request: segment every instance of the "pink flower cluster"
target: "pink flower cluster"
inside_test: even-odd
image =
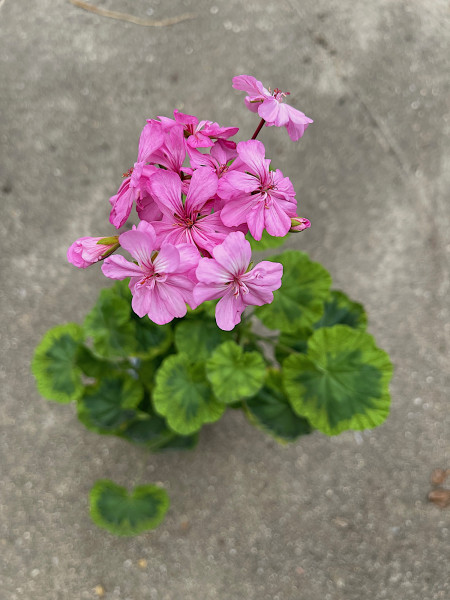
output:
[[[130,278],[130,288],[133,295],[132,308],[141,317],[146,315],[157,324],[164,324],[186,314],[188,304],[193,310],[204,301],[219,299],[216,308],[216,320],[220,329],[231,330],[240,321],[243,310],[249,305],[259,306],[273,301],[273,292],[281,286],[282,264],[264,261],[251,268],[251,247],[245,236],[249,231],[254,240],[260,240],[264,231],[272,236],[283,237],[290,231],[300,231],[310,226],[309,220],[297,216],[297,202],[292,182],[279,170],[271,170],[264,145],[255,138],[237,143],[229,139],[238,132],[238,127],[223,127],[218,124],[175,111],[174,118],[160,117],[148,120],[140,136],[137,160],[126,173],[116,195],[110,197],[110,223],[118,229],[126,223],[134,205],[140,221],[138,225],[118,236],[107,238],[79,238],[68,250],[68,260],[78,267],[84,268],[103,259],[102,271],[108,277],[114,279]],[[291,139],[298,139],[311,121],[299,111],[281,103],[286,95],[276,90],[272,95],[253,77],[241,76],[233,79],[234,88],[248,91],[247,106],[253,111],[255,106],[267,125],[286,126]],[[130,254],[134,262],[112,253],[120,246]]]

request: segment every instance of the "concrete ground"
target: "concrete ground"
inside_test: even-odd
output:
[[[0,600],[120,599],[135,600],[448,600],[449,513],[426,501],[432,468],[449,466],[449,266],[450,260],[448,55],[449,17],[447,1],[399,0],[95,0],[95,5],[148,18],[162,18],[192,11],[196,17],[169,27],[148,28],[91,14],[65,0],[7,1],[0,2],[1,160],[1,377]],[[240,414],[231,414],[203,431],[198,448],[191,454],[151,455],[120,440],[94,435],[78,423],[73,407],[53,404],[39,398],[29,367],[34,348],[49,326],[82,319],[105,282],[99,268],[80,273],[65,261],[66,247],[77,237],[110,233],[108,200],[135,159],[139,132],[148,117],[171,114],[174,107],[228,125],[238,124],[248,137],[257,123],[243,105],[243,95],[230,89],[233,75],[251,73],[268,86],[291,90],[291,103],[316,120],[299,143],[292,143],[284,130],[266,129],[261,137],[274,161],[294,182],[303,215],[310,217],[314,226],[292,242],[329,268],[336,286],[367,306],[371,331],[395,363],[392,412],[385,425],[372,432],[328,438],[318,433],[283,448],[250,426]],[[169,491],[173,505],[163,526],[136,538],[116,539],[90,522],[87,493],[96,479],[105,476],[130,487],[143,482],[161,482]]]

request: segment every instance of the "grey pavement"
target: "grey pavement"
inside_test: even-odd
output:
[[[120,599],[141,600],[441,600],[449,599],[450,512],[427,502],[431,469],[450,466],[449,269],[450,260],[449,157],[449,3],[437,0],[277,0],[94,0],[98,6],[158,19],[192,11],[196,18],[170,27],[148,28],[91,14],[64,0],[7,0],[0,5],[1,217],[0,514],[0,600]],[[395,362],[391,416],[378,430],[329,438],[316,433],[284,448],[251,427],[241,414],[229,414],[202,432],[200,444],[193,453],[152,455],[119,439],[96,436],[78,423],[73,406],[54,405],[39,397],[28,367],[34,348],[49,327],[68,321],[81,321],[105,282],[99,268],[80,272],[65,262],[66,247],[77,237],[110,233],[108,200],[135,159],[138,136],[146,118],[169,114],[175,108],[240,128],[246,137],[255,129],[255,117],[244,108],[243,95],[230,88],[233,75],[251,73],[266,84],[291,91],[290,102],[316,121],[297,145],[282,130],[265,129],[261,137],[274,161],[294,182],[303,215],[310,217],[314,227],[291,242],[330,269],[336,286],[367,306],[371,332]],[[89,521],[88,493],[95,480],[104,476],[129,487],[144,482],[162,482],[171,496],[172,506],[161,528],[136,538],[115,538]]]

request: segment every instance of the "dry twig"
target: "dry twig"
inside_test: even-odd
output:
[[[69,0],[70,3],[80,8],[98,15],[117,20],[126,21],[138,25],[148,27],[164,27],[176,24],[183,21],[195,18],[195,15],[188,13],[173,17],[169,17],[161,20],[152,20],[136,17],[130,14],[113,11],[98,7],[95,6],[81,0]]]

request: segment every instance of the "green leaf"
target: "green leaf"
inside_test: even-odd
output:
[[[294,441],[300,436],[311,433],[312,429],[309,423],[306,419],[295,414],[284,392],[282,384],[281,372],[277,370],[271,369],[268,374],[264,387],[253,397],[244,402],[247,414],[251,422],[269,434],[281,443]]]
[[[233,341],[229,341],[220,345],[214,352],[211,357],[206,363],[206,370],[207,376],[213,388],[214,393],[220,401],[229,404],[236,402],[244,398],[250,397],[257,393],[263,385],[266,374],[266,366],[260,352],[244,352],[242,348]]]
[[[328,298],[331,278],[328,272],[318,263],[312,262],[306,254],[295,250],[289,250],[281,254],[270,258],[271,261],[280,262],[283,266],[282,287],[274,293],[274,299],[272,303],[256,308],[255,313],[269,329],[278,329],[285,332],[290,332],[298,328],[310,326],[321,318],[324,310],[323,302]]]
[[[172,343],[173,337],[172,329],[170,325],[158,325],[152,322],[147,315],[141,319],[133,312],[133,320],[136,326],[135,343],[135,349],[129,354],[144,359],[150,359],[161,354],[166,353]]]
[[[188,436],[178,435],[168,428],[165,419],[156,415],[140,415],[140,417],[128,424],[121,434],[127,440],[140,445],[144,445],[148,449],[153,452],[159,452],[171,450],[184,449],[188,450],[194,448],[198,441],[198,433]]]
[[[76,357],[76,364],[86,376],[98,379],[112,374],[117,367],[115,363],[111,361],[103,359],[94,354],[87,346],[83,345],[78,347],[78,351]]]
[[[68,403],[80,397],[84,388],[81,379],[82,373],[76,362],[77,352],[84,338],[82,329],[78,324],[71,323],[63,325],[59,325],[47,331],[35,351],[31,366],[32,372],[35,378],[39,393],[47,399],[62,403]]]
[[[275,348],[275,355],[278,362],[282,363],[285,358],[295,352],[300,353],[305,353],[307,350],[307,345],[309,337],[313,334],[313,329],[308,327],[300,328],[290,333],[281,333]]]
[[[178,354],[165,359],[156,374],[156,383],[153,395],[153,400],[156,411],[161,415],[165,416],[170,427],[176,432],[183,435],[188,435],[199,430],[204,423],[210,423],[218,420],[223,414],[225,406],[214,398],[210,387],[205,377],[204,363],[193,363],[187,354]]]
[[[102,289],[95,305],[85,318],[84,327],[86,335],[92,337],[95,351],[102,356],[108,358],[126,357],[134,352],[136,344],[135,338],[136,330],[135,325],[131,318],[131,304],[127,299],[118,295],[117,287]]]
[[[320,320],[313,325],[314,329],[325,327],[331,327],[337,324],[347,325],[353,328],[358,329],[365,330],[367,326],[367,316],[362,305],[349,299],[347,295],[340,291],[334,290],[330,292],[330,296],[326,301],[324,307],[324,313]]]
[[[169,498],[166,491],[158,486],[150,485],[136,486],[130,495],[126,489],[109,480],[98,480],[90,491],[90,508],[91,516],[95,524],[113,534],[121,536],[130,536],[139,534],[147,530],[154,529],[162,522],[169,507]]]
[[[83,396],[78,402],[78,416],[81,422],[89,429],[104,434],[116,433],[126,423],[134,419],[137,414],[136,409],[143,397],[144,390],[141,384],[129,376],[103,378],[97,385],[87,387]]]
[[[260,241],[256,241],[249,232],[246,236],[246,239],[250,242],[251,248],[253,252],[258,251],[262,251],[282,246],[287,240],[289,236],[289,233],[285,236],[282,237],[272,236],[265,230],[263,230],[262,237]]]
[[[291,355],[283,362],[283,381],[286,392],[296,413],[308,419],[313,427],[329,435],[335,435],[347,429],[361,430],[375,427],[383,422],[388,415],[390,400],[388,385],[392,375],[392,366],[388,356],[384,351],[376,347],[373,337],[365,332],[342,325],[337,325],[331,328],[322,328],[317,330],[308,341],[308,349],[306,354]]]
[[[230,338],[230,333],[221,330],[214,321],[184,320],[178,324],[175,330],[175,345],[179,353],[185,353],[196,358],[194,360],[199,360],[206,359],[218,345]]]

